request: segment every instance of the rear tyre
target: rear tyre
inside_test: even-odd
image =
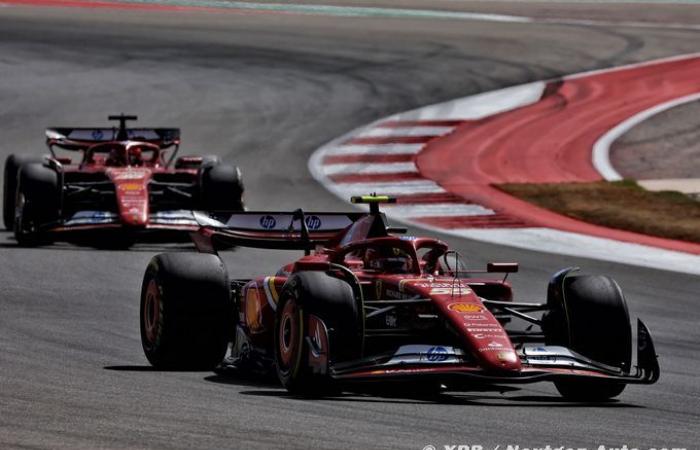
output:
[[[309,365],[311,348],[307,339],[314,340],[316,336],[310,336],[309,330],[311,315],[321,320],[327,331],[328,348],[325,349],[329,363],[334,363],[352,360],[361,356],[363,339],[360,312],[352,288],[345,282],[321,272],[298,272],[290,277],[281,293],[277,308],[275,328],[275,358],[277,374],[283,386],[291,393],[306,396],[321,396],[336,393],[338,387],[326,373],[315,373]]]
[[[187,169],[204,167],[219,164],[220,160],[219,156],[215,155],[207,155],[201,156],[201,160],[199,160],[200,157],[195,155],[189,156],[181,156],[175,163],[175,169]]]
[[[204,210],[209,211],[223,210],[230,211],[244,211],[243,197],[244,187],[240,171],[238,167],[219,163],[214,164],[203,165],[201,181],[201,205]]]
[[[31,156],[10,154],[6,159],[4,169],[3,207],[3,219],[5,228],[10,231],[14,228],[15,214],[15,205],[17,193],[17,189],[18,173],[21,166],[31,162],[41,162],[41,158]]]
[[[543,327],[548,345],[562,345],[597,362],[616,367],[628,372],[630,367],[632,349],[630,320],[626,303],[620,287],[612,278],[605,276],[593,276],[575,275],[565,277],[562,282],[562,295],[549,295],[547,300],[550,310],[544,317]],[[597,401],[608,400],[621,394],[625,387],[623,383],[601,380],[579,379],[563,380],[555,381],[555,386],[562,396],[568,399],[580,401]]]
[[[219,257],[215,255],[195,253],[169,253],[156,255],[148,265],[143,280],[140,307],[140,327],[143,350],[149,362],[158,369],[181,370],[211,370],[223,359],[232,334],[234,319],[234,308],[227,271]]]
[[[31,162],[22,165],[19,170],[17,184],[17,193],[15,201],[14,226],[14,232],[17,242],[23,246],[34,246],[50,242],[48,237],[40,232],[41,226],[59,219],[61,192],[58,173],[53,169],[40,163]]]

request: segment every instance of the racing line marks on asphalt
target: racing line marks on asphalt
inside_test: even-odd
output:
[[[516,15],[441,10],[392,7],[352,6],[293,3],[262,3],[256,2],[213,0],[1,0],[0,7],[6,7],[15,5],[34,6],[132,10],[149,11],[193,11],[219,13],[226,12],[242,15],[263,14],[302,15],[353,18],[366,18],[444,20],[457,20],[525,24],[534,24],[574,26],[594,26],[644,28],[657,28],[687,30],[700,30],[700,25],[685,23],[664,23],[636,21],[614,21],[559,18],[541,18]]]

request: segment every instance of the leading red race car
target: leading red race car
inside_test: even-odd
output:
[[[157,231],[159,236],[169,240],[188,236],[181,232],[199,229],[191,210],[219,210],[240,211],[244,209],[242,195],[244,190],[239,168],[222,163],[217,156],[189,156],[176,158],[180,142],[180,130],[175,128],[126,128],[126,121],[138,120],[136,116],[109,116],[109,119],[119,121],[119,128],[50,128],[46,130],[47,142],[51,154],[41,158],[12,154],[5,162],[3,219],[7,229],[13,229],[17,240],[23,246],[59,240],[82,240],[95,236],[97,243],[131,242],[145,231]],[[69,158],[57,156],[55,148],[83,153],[76,164]],[[118,231],[118,235],[104,239],[104,230]]]
[[[253,212],[216,215],[196,214],[202,228],[193,236],[200,253],[165,253],[152,258],[142,284],[140,325],[143,348],[148,361],[157,368],[215,368],[225,371],[276,371],[283,385],[291,392],[306,395],[325,395],[353,383],[417,382],[422,385],[459,390],[551,380],[563,396],[575,400],[605,400],[619,395],[628,383],[655,383],[660,375],[652,338],[643,322],[638,321],[636,370],[632,364],[631,322],[621,288],[608,276],[581,275],[571,268],[560,271],[550,281],[546,301],[539,303],[515,302],[508,281],[486,277],[485,272],[517,272],[516,263],[489,263],[486,271],[464,269],[459,262],[465,259],[439,239],[404,236],[402,230],[389,227],[377,204],[389,197],[366,196],[352,199],[357,203],[370,203],[370,213],[287,213]],[[250,279],[231,279],[215,248],[221,244],[264,248],[305,250],[303,257],[271,274]]]

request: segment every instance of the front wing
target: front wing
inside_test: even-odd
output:
[[[522,370],[515,372],[487,372],[471,362],[469,357],[460,349],[448,346],[404,346],[393,354],[374,357],[332,366],[329,370],[332,378],[342,382],[401,381],[420,380],[429,378],[450,383],[465,384],[471,383],[488,384],[521,384],[566,378],[582,378],[608,380],[628,384],[653,384],[659,379],[660,371],[654,346],[650,333],[642,321],[638,319],[637,365],[634,373],[627,373],[617,368],[596,362],[564,347],[556,346],[525,346],[517,351],[522,365]]]
[[[110,211],[78,211],[68,219],[59,223],[47,224],[41,227],[43,232],[52,233],[75,232],[91,230],[129,229],[131,231],[153,231],[164,230],[187,231],[197,231],[199,227],[192,210],[173,210],[153,212],[149,214],[148,221],[144,227],[128,227],[124,226],[118,214]]]

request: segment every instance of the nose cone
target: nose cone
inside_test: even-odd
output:
[[[149,207],[147,186],[143,183],[135,182],[117,184],[117,200],[121,218],[123,224],[129,226],[145,226],[148,219]]]
[[[121,220],[123,225],[133,227],[142,227],[146,225],[148,221],[149,209],[149,199],[148,184],[150,180],[150,171],[133,169],[116,169],[110,171],[109,175],[112,179],[115,185],[116,198]]]
[[[473,301],[454,301],[447,304],[447,313],[455,326],[461,331],[464,340],[474,356],[483,368],[496,371],[519,371],[521,367],[520,360],[507,334],[502,326],[489,310],[484,307],[476,297]]]

